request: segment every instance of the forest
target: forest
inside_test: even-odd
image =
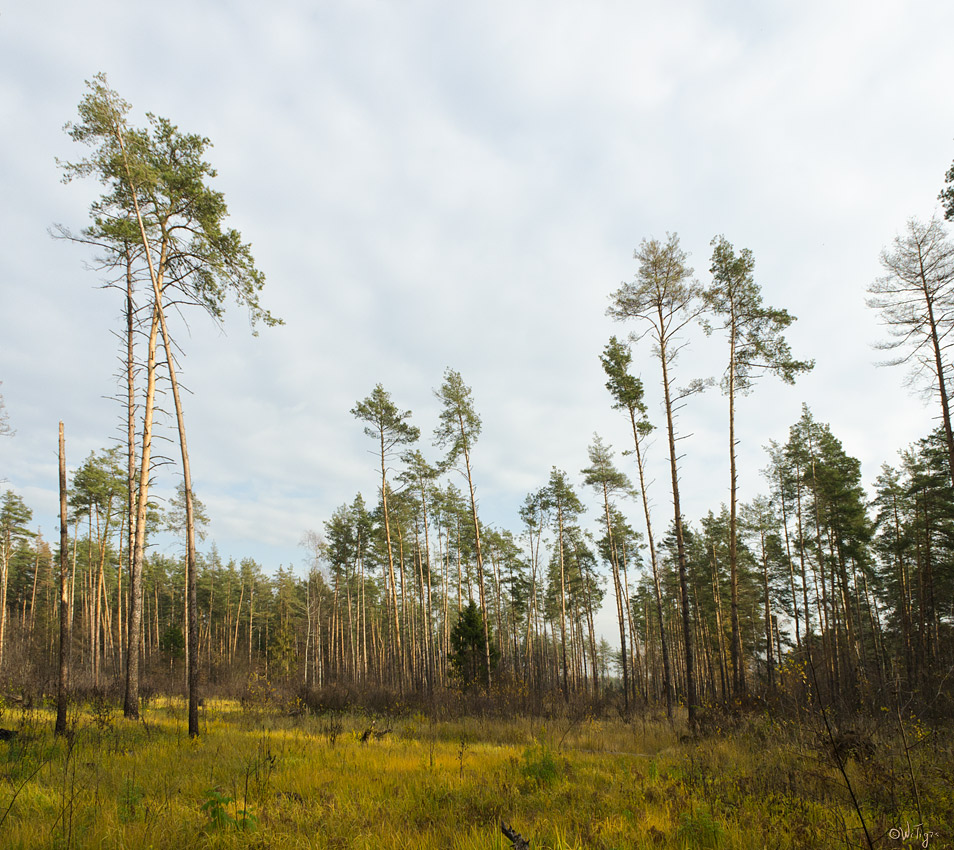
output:
[[[596,434],[577,470],[556,469],[527,496],[508,530],[483,524],[479,507],[481,415],[463,375],[448,367],[435,391],[441,409],[428,437],[381,383],[351,409],[380,470],[306,537],[307,572],[221,557],[214,545],[202,550],[207,511],[193,490],[177,370],[183,352],[165,319],[171,312],[197,309],[221,320],[228,300],[246,308],[254,327],[282,324],[259,301],[265,281],[240,233],[228,227],[225,198],[209,185],[208,141],[151,114],[144,129],[128,124],[129,107],[100,74],[91,81],[68,132],[86,157],[60,164],[65,180],[95,180],[104,190],[81,231],[56,230],[123,300],[125,441],[92,453],[66,475],[61,424],[59,539],[48,540],[34,528],[32,507],[11,488],[0,496],[0,692],[10,710],[41,704],[57,708],[56,731],[67,736],[79,705],[114,706],[134,721],[161,700],[182,699],[190,738],[214,735],[200,713],[214,702],[320,718],[331,747],[344,728],[360,743],[412,716],[419,725],[473,717],[565,723],[564,737],[525,751],[519,775],[537,790],[568,765],[552,755],[590,723],[657,724],[661,734],[698,741],[751,720],[783,724],[807,717],[827,734],[830,765],[854,795],[847,762],[874,753],[879,718],[926,742],[948,763],[954,696],[954,438],[950,409],[954,304],[954,246],[944,220],[912,221],[880,258],[885,275],[869,286],[869,306],[884,322],[886,358],[927,397],[924,437],[882,466],[872,493],[863,486],[860,462],[807,405],[784,441],[766,446],[761,494],[743,500],[737,493],[736,402],[770,380],[794,383],[814,365],[791,350],[784,334],[796,317],[763,302],[752,253],[716,236],[706,284],[695,282],[677,235],[644,239],[635,251],[635,278],[610,294],[609,314],[620,328],[600,352],[606,395],[633,438],[616,453]],[[704,384],[682,385],[677,356],[696,332],[725,342],[716,388],[724,398],[729,501],[691,519],[679,507],[683,471],[677,412]],[[162,507],[149,494],[161,458],[152,438],[160,410],[175,422],[179,495]],[[843,821],[846,846],[898,846],[895,822],[883,806],[880,839],[873,834],[876,804],[855,801]],[[705,812],[670,829],[679,846],[720,846],[728,840],[712,800]],[[248,771],[242,812],[236,794],[202,809],[249,826]],[[645,472],[648,451],[664,454],[669,477],[651,483]],[[947,220],[954,220],[954,165],[939,196]],[[160,534],[182,540],[181,556],[164,554],[154,544]],[[662,386],[662,410],[648,408],[643,382]],[[932,805],[941,813],[951,801],[950,777]],[[934,820],[932,846],[942,846],[943,824]],[[467,736],[460,734],[460,775],[463,782]],[[3,437],[16,440],[1,406]]]

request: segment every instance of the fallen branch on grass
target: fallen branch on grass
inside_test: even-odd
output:
[[[524,838],[503,821],[500,822],[501,830],[507,839],[512,843],[514,850],[529,850],[530,846],[530,841]]]

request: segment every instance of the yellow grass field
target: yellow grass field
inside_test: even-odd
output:
[[[308,715],[293,710],[209,700],[203,706],[199,739],[188,739],[184,703],[168,699],[150,704],[140,724],[123,720],[118,709],[103,703],[73,707],[69,738],[55,741],[48,709],[5,708],[0,723],[15,734],[0,744],[0,848],[169,848],[423,848],[469,850],[512,847],[499,828],[501,819],[531,841],[531,848],[809,848],[869,846],[822,725],[752,718],[692,740],[660,718],[638,718],[629,723],[581,718],[546,721],[527,718],[432,721],[423,716],[377,717],[355,714]],[[840,733],[846,771],[874,847],[954,847],[954,761],[950,736],[909,720],[904,723],[908,751],[885,730],[872,727]]]

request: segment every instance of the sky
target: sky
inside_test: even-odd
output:
[[[611,408],[598,356],[610,335],[635,330],[605,316],[610,294],[636,273],[633,253],[642,240],[677,232],[700,284],[709,283],[710,241],[717,235],[753,252],[765,302],[798,316],[787,336],[796,357],[816,359],[816,369],[791,387],[767,377],[737,406],[741,499],[764,493],[765,444],[785,441],[805,402],[859,460],[869,487],[884,463],[936,425],[934,407],[905,385],[903,370],[878,367],[879,317],[865,305],[866,289],[882,272],[878,256],[913,216],[930,219],[954,154],[953,5],[945,0],[670,2],[295,2],[54,2],[0,5],[0,388],[15,436],[0,439],[0,478],[26,501],[48,540],[57,534],[57,424],[64,421],[70,469],[122,437],[119,373],[122,298],[103,284],[84,248],[50,238],[55,224],[81,230],[100,187],[90,182],[63,184],[57,162],[84,155],[62,130],[98,71],[133,107],[133,124],[153,112],[211,140],[217,187],[267,279],[261,303],[286,323],[253,336],[242,310],[231,309],[220,326],[198,312],[177,325],[194,488],[211,518],[208,536],[224,559],[252,556],[269,571],[308,562],[300,540],[360,491],[370,503],[378,497],[374,446],[349,411],[380,382],[422,432],[421,450],[433,461],[441,456],[431,443],[439,408],[433,393],[451,367],[470,385],[483,428],[471,459],[483,522],[519,533],[518,506],[559,467],[579,485],[594,432],[620,452],[630,444],[626,420]],[[717,388],[689,400],[679,418],[684,513],[693,522],[728,499],[727,403]],[[677,364],[677,383],[720,375],[727,355],[724,340],[693,331]],[[660,431],[649,457],[656,523],[671,519],[665,442]],[[657,426],[663,424],[657,362],[647,344],[633,349]],[[178,481],[176,465],[156,470],[155,492],[168,497]],[[596,496],[586,493],[591,525],[599,520]],[[638,506],[624,508],[639,527]]]

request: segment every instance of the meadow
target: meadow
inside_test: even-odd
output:
[[[537,848],[699,848],[954,847],[954,751],[949,727],[889,716],[827,727],[818,714],[784,722],[756,712],[743,717],[711,716],[700,735],[688,736],[684,726],[647,713],[628,720],[597,718],[583,711],[553,718],[476,716],[439,719],[411,713],[372,716],[362,711],[311,713],[299,699],[280,706],[264,701],[205,700],[198,739],[188,738],[185,701],[169,697],[148,703],[140,723],[124,720],[118,707],[103,698],[71,707],[69,735],[55,740],[49,707],[6,704],[0,718],[6,740],[0,742],[0,848],[25,848],[422,848],[470,850],[513,847],[499,826],[503,820]]]

